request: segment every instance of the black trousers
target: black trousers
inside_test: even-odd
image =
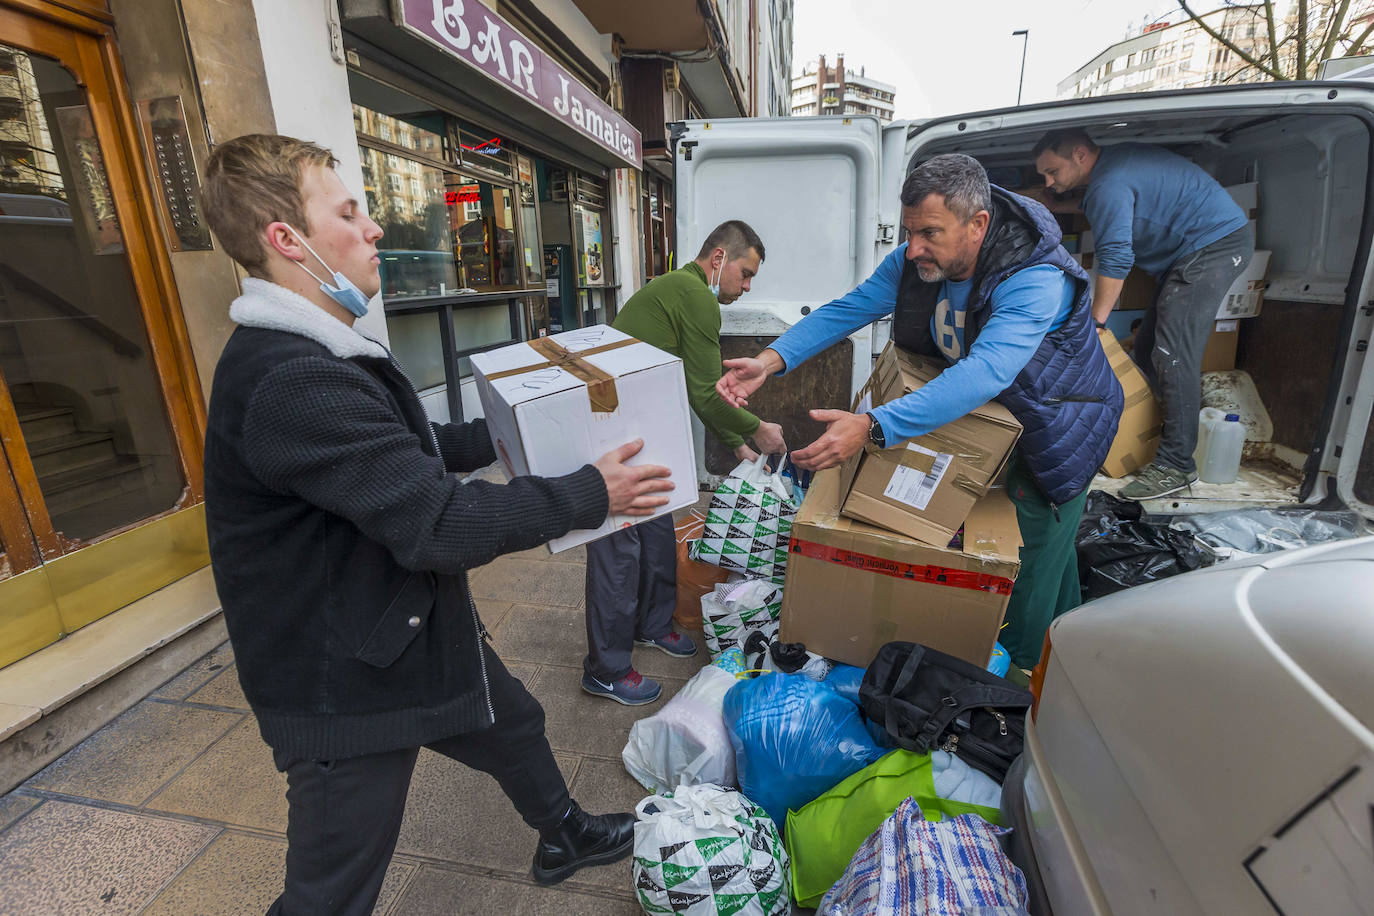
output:
[[[293,759],[277,753],[274,758],[278,769],[288,774],[288,843],[284,894],[268,910],[269,916],[363,916],[371,915],[401,829],[409,785],[419,748],[406,749],[331,761]],[[495,777],[526,823],[537,830],[556,826],[568,812],[571,799],[544,733],[544,710],[488,647],[485,658],[496,724],[486,729],[429,743],[428,748]]]
[[[670,633],[676,601],[676,541],[672,515],[668,514],[620,531],[587,544],[586,583],[586,621],[588,650],[583,669],[594,678],[607,683],[625,677],[631,669],[631,657],[635,638],[657,639]]]

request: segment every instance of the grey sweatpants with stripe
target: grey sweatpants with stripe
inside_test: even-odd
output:
[[[631,669],[631,656],[635,639],[657,639],[670,633],[676,601],[676,542],[672,514],[668,514],[623,530],[587,544],[586,585],[586,622],[588,650],[583,669],[604,684],[625,677]]]

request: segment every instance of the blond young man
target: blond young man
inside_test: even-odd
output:
[[[421,746],[491,774],[539,837],[532,872],[539,883],[556,883],[583,865],[615,861],[631,850],[633,814],[589,816],[572,801],[544,734],[544,711],[491,650],[469,589],[465,570],[579,528],[598,527],[609,513],[647,514],[666,502],[667,468],[623,465],[640,447],[633,442],[563,478],[520,478],[507,485],[460,481],[456,472],[475,470],[496,460],[484,421],[439,425],[428,421],[413,388],[386,349],[352,327],[380,288],[377,243],[382,234],[335,174],[333,155],[314,144],[280,136],[248,135],[217,146],[206,167],[207,213],[220,244],[250,274],[229,312],[236,325],[215,369],[204,459],[211,560],[245,695],[289,787],[285,889],[270,914],[370,914],[398,837],[411,773]]]

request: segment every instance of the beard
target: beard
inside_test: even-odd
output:
[[[926,283],[933,283],[942,282],[947,279],[948,271],[937,263],[933,262],[929,265],[918,264],[917,269],[920,280]]]

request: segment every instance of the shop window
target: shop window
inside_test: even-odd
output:
[[[360,136],[379,140],[438,157],[442,152],[442,136],[433,128],[442,126],[442,119],[426,116],[403,119],[388,115],[354,104],[353,109],[355,129]]]
[[[414,184],[414,193],[403,193],[402,176],[390,168],[389,161],[394,158],[362,145],[359,150],[363,165],[367,211],[384,232],[378,246],[381,251],[382,292],[385,300],[441,295],[459,288],[449,216],[443,198],[437,194],[421,193],[419,181]],[[424,183],[444,184],[444,172],[423,165]]]

